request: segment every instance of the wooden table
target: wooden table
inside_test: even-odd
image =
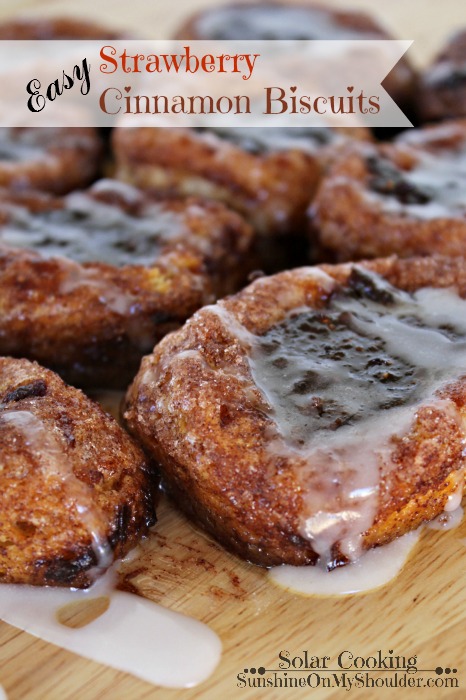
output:
[[[161,504],[157,529],[137,564],[137,575],[128,578],[143,594],[161,604],[207,622],[221,638],[224,649],[222,660],[210,680],[191,690],[160,689],[81,658],[32,637],[5,624],[0,623],[0,679],[11,700],[134,700],[162,698],[168,700],[233,698],[279,700],[294,698],[382,698],[411,698],[459,700],[466,697],[466,587],[463,581],[466,571],[466,524],[446,533],[426,531],[402,574],[389,587],[363,595],[324,599],[308,598],[288,593],[270,583],[264,571],[230,556],[196,529],[166,503]],[[270,668],[282,648],[296,655],[307,649],[319,655],[334,655],[346,649],[363,656],[392,649],[398,654],[417,655],[419,667],[426,669],[448,666],[458,668],[459,690],[408,689],[404,691],[382,690],[346,691],[339,690],[251,690],[237,688],[236,674],[246,667],[263,665]],[[56,0],[1,0],[0,19],[15,14],[78,15],[123,28],[158,38],[168,37],[182,16],[198,7],[209,5],[209,0],[169,2],[165,0],[86,0],[63,2]],[[435,53],[448,33],[466,23],[462,0],[444,0],[433,3],[405,0],[334,2],[325,4],[371,8],[399,38],[416,40],[411,55],[421,64]]]

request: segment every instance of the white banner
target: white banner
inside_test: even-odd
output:
[[[341,126],[400,127],[411,126],[409,121],[381,84],[412,43],[408,41],[368,40],[348,41],[121,41],[0,41],[0,126],[119,126],[241,127],[304,127]]]

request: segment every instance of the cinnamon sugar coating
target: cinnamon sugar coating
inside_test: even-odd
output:
[[[26,360],[0,358],[0,520],[0,580],[5,583],[23,583],[33,585],[88,587],[98,573],[102,573],[114,559],[125,555],[148,530],[154,522],[154,498],[157,482],[142,452],[110,416],[78,390],[68,386],[54,373]]]

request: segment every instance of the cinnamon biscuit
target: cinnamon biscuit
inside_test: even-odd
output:
[[[140,360],[166,332],[177,327],[198,308],[217,295],[232,291],[248,272],[251,231],[242,219],[219,204],[194,200],[153,200],[134,188],[116,181],[102,180],[86,192],[75,192],[61,199],[35,193],[16,195],[4,191],[0,196],[0,353],[34,359],[57,371],[69,381],[78,385],[124,387],[134,375]]]
[[[430,121],[454,118],[466,117],[466,30],[462,30],[451,37],[449,41],[435,60],[420,76],[417,99],[419,116],[422,121]]]
[[[0,581],[4,583],[22,583],[36,585],[86,587],[114,561],[132,549],[155,521],[153,495],[156,483],[142,452],[110,416],[78,390],[66,385],[54,373],[26,360],[0,358],[0,450],[2,467],[0,471]]]
[[[329,569],[356,558],[362,550],[389,542],[459,503],[465,464],[464,452],[466,404],[466,261],[444,258],[400,260],[393,258],[361,264],[298,269],[258,280],[237,295],[200,310],[180,330],[165,338],[142,363],[141,369],[127,395],[125,417],[128,428],[160,465],[163,483],[178,505],[220,542],[244,558],[261,565],[324,563]]]
[[[466,121],[458,121],[418,130],[411,130],[400,136],[393,145],[371,146],[348,149],[324,179],[310,210],[312,240],[322,259],[351,260],[396,254],[402,256],[438,254],[466,255]]]

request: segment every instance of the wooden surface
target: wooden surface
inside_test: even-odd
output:
[[[258,698],[277,699],[302,698],[393,698],[396,690],[369,690],[252,690],[237,688],[236,674],[253,666],[275,667],[279,650],[288,649],[293,656],[306,649],[315,654],[333,656],[346,649],[362,656],[393,649],[396,654],[417,655],[420,669],[450,666],[458,669],[459,690],[410,689],[398,692],[397,697],[458,700],[466,697],[466,541],[466,523],[447,533],[426,531],[402,574],[390,586],[372,593],[344,598],[316,599],[293,595],[270,583],[265,572],[228,555],[183,519],[170,505],[162,503],[156,533],[145,545],[143,556],[128,569],[126,580],[154,601],[204,621],[220,636],[224,649],[221,663],[210,679],[194,689],[177,691],[157,688],[78,657],[0,623],[0,681],[11,700],[121,700],[179,699]],[[0,18],[35,12],[45,15],[67,14],[83,16],[159,38],[168,37],[182,16],[196,7],[212,4],[207,0],[169,2],[160,0],[87,0],[64,2],[53,0],[1,0]],[[332,2],[327,4],[370,8],[401,38],[417,40],[412,53],[420,64],[434,54],[448,33],[466,24],[466,15],[462,1],[422,2],[418,0],[361,0]]]

